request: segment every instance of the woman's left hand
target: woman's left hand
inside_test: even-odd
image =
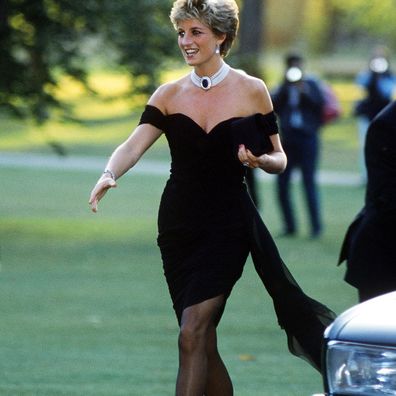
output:
[[[265,169],[265,165],[268,160],[268,155],[264,154],[259,157],[254,156],[251,151],[244,146],[245,145],[240,145],[239,148],[238,153],[238,157],[241,163],[245,166],[253,169],[254,168],[260,168]]]

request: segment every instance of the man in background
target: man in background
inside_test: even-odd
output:
[[[367,180],[367,176],[364,158],[364,148],[367,131],[369,124],[380,111],[391,102],[396,86],[396,77],[391,70],[390,66],[389,57],[385,48],[381,46],[375,48],[371,57],[368,63],[368,68],[358,74],[356,81],[357,85],[364,91],[364,98],[357,102],[355,108],[355,114],[357,118],[359,145],[359,163],[361,174],[362,183],[365,184]]]
[[[285,59],[285,72],[283,81],[272,94],[274,109],[278,116],[280,122],[282,143],[288,159],[287,169],[277,177],[277,193],[284,224],[282,236],[294,236],[297,232],[297,225],[293,206],[291,201],[290,186],[292,174],[296,168],[300,168],[310,223],[310,237],[315,238],[319,237],[322,231],[322,223],[320,209],[320,200],[316,177],[319,159],[320,143],[319,131],[323,122],[322,113],[324,102],[323,94],[318,80],[304,73],[303,66],[303,58],[298,54],[288,54]]]
[[[367,133],[364,153],[367,172],[367,183],[364,206],[348,229],[340,254],[339,263],[347,260],[347,269],[344,280],[358,289],[360,302],[396,290],[396,160],[396,101],[386,106],[371,122]]]

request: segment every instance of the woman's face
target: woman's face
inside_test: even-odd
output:
[[[181,21],[178,25],[178,44],[188,65],[195,66],[202,64],[210,60],[215,54],[216,46],[221,44],[223,40],[215,35],[210,28],[199,21],[195,19]]]

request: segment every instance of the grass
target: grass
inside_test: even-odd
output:
[[[125,177],[103,203],[97,215],[90,214],[86,203],[88,191],[96,177],[95,173],[0,168],[0,177],[8,183],[0,205],[1,272],[0,277],[0,310],[2,314],[0,329],[0,395],[172,395],[177,362],[176,347],[177,328],[162,273],[159,253],[155,245],[156,227],[156,210],[164,181],[163,177],[134,175]],[[244,275],[231,296],[220,330],[220,346],[235,383],[235,394],[239,396],[309,395],[321,389],[320,376],[304,362],[287,353],[284,333],[278,328],[269,298],[258,280],[249,261]],[[354,187],[326,187],[323,192],[327,230],[323,239],[315,242],[306,239],[303,232],[296,240],[279,240],[278,244],[284,258],[297,279],[308,293],[340,312],[356,302],[354,291],[342,281],[343,268],[336,267],[337,254],[346,225],[361,204],[362,191]],[[264,199],[263,214],[271,230],[276,233],[279,221],[276,214],[271,183],[262,183],[261,188]]]
[[[177,367],[177,326],[163,277],[159,252],[156,246],[156,213],[165,180],[163,176],[132,174],[122,179],[118,188],[105,198],[97,215],[89,213],[87,202],[89,192],[99,173],[81,169],[77,171],[27,168],[23,169],[0,167],[0,177],[3,182],[0,203],[0,313],[0,394],[8,396],[59,395],[101,395],[172,396]],[[321,390],[321,378],[309,365],[288,354],[284,334],[278,327],[270,300],[258,279],[249,259],[243,276],[230,298],[219,332],[220,349],[234,381],[236,396],[308,396]],[[329,306],[338,313],[356,303],[355,291],[343,281],[344,267],[336,267],[338,253],[345,230],[363,202],[363,189],[352,186],[322,186],[322,198],[326,229],[323,238],[317,241],[308,241],[305,208],[300,189],[296,186],[296,198],[302,231],[296,239],[278,239],[277,244],[285,261],[306,292]],[[82,123],[65,123],[55,120],[42,128],[12,120],[3,115],[0,121],[0,150],[51,153],[46,141],[56,138],[73,154],[106,156],[129,132],[137,120],[139,111],[132,112],[121,100],[105,114],[106,99],[89,97],[66,84],[64,94],[75,104]],[[353,119],[346,117],[339,122],[324,129],[322,168],[334,170],[357,170],[356,140]],[[281,230],[272,182],[261,182],[262,214],[271,232],[275,235]],[[162,138],[147,155],[148,159],[166,160],[169,154]],[[104,90],[121,86],[103,78]]]

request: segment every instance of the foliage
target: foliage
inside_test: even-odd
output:
[[[326,36],[330,28],[330,18],[323,18],[323,15],[329,15],[329,2],[326,0],[307,0],[305,14],[305,36],[310,45],[310,48],[316,53],[325,52],[323,47],[326,42]]]
[[[140,76],[139,83],[133,89],[145,92],[152,89],[158,78],[157,71],[163,62],[173,53],[174,41],[171,27],[167,19],[171,0],[137,0],[133,1],[89,0],[81,2],[77,0],[1,0],[0,5],[0,70],[2,77],[0,84],[0,105],[7,106],[20,116],[33,115],[38,122],[44,122],[49,116],[49,108],[60,105],[54,94],[59,74],[66,74],[73,77],[87,85],[88,58],[97,56],[104,52],[107,58],[109,52],[104,50],[112,47],[115,51],[113,65],[122,65],[134,76]],[[99,43],[95,54],[88,50],[88,41],[94,39]]]
[[[393,28],[396,17],[396,9],[394,0],[351,0],[347,1],[341,0],[332,0],[334,6],[344,13],[344,16],[348,18],[348,22],[354,27],[372,34],[376,36],[381,36],[385,39],[390,39],[396,44],[396,34]]]
[[[20,116],[32,116],[39,122],[43,122],[49,118],[52,108],[59,107],[67,114],[67,103],[56,95],[60,76],[71,76],[81,82],[94,93],[87,76],[99,59],[112,69],[122,67],[132,78],[126,84],[128,88],[127,93],[151,93],[158,84],[159,72],[166,61],[174,59],[177,52],[175,36],[168,18],[169,11],[173,0],[88,0],[81,2],[77,0],[0,0],[0,106],[7,107]],[[340,46],[357,49],[362,42],[364,50],[376,40],[391,47],[396,44],[396,31],[390,28],[396,18],[395,0],[305,0],[300,2],[304,19],[297,27],[290,28],[296,45],[303,39],[307,40],[311,50],[317,53],[332,53]],[[270,6],[275,1],[247,0],[238,2],[241,6],[241,29],[238,48],[232,52],[230,62],[257,75],[257,53],[261,50],[259,33],[249,36],[243,35],[243,27],[251,26],[246,32],[258,32],[263,28],[263,18],[269,15]],[[281,29],[285,30],[285,11],[281,14],[271,15],[271,21],[281,21]],[[264,46],[269,42],[264,39]]]
[[[176,37],[168,17],[171,5],[171,0],[134,0],[133,2],[125,0],[116,2],[109,0],[104,1],[105,6],[106,34],[106,43],[114,43],[119,52],[119,63],[124,66],[134,76],[140,76],[140,83],[135,83],[135,88],[146,93],[151,93],[157,86],[159,79],[159,70],[164,61],[174,57],[177,52]]]
[[[304,28],[304,34],[309,44],[311,49],[317,53],[330,52],[342,47],[347,46],[350,51],[351,42],[355,51],[360,47],[367,49],[367,44],[384,44],[390,47],[396,46],[396,33],[394,29],[391,29],[396,18],[396,10],[394,0],[352,0],[348,1],[340,0],[307,0],[306,4]]]

